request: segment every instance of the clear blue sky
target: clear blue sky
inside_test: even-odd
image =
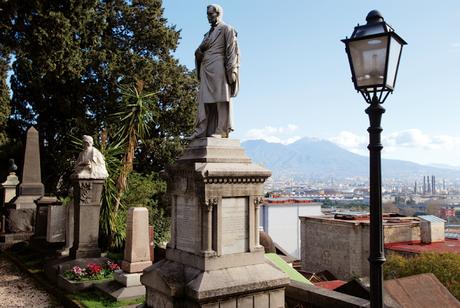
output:
[[[396,88],[385,104],[386,111],[382,123],[383,128],[384,156],[426,163],[460,164],[460,0],[430,1],[398,1],[394,0],[376,1],[325,1],[223,0],[218,2],[224,9],[224,21],[237,29],[241,55],[241,88],[239,96],[234,99],[234,115],[236,131],[232,134],[233,138],[245,139],[258,138],[286,143],[301,137],[313,137],[331,140],[348,149],[358,153],[366,153],[368,119],[364,112],[366,104],[360,95],[354,91],[344,47],[340,40],[350,35],[357,23],[364,24],[367,13],[374,8],[380,10],[386,20],[408,43],[403,52]],[[176,53],[181,63],[190,68],[194,67],[194,51],[209,28],[206,16],[206,6],[212,2],[197,0],[166,0],[164,16],[168,19],[168,23],[181,29],[181,41]]]

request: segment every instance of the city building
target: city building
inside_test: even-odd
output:
[[[294,257],[298,259],[300,258],[300,225],[299,216],[319,216],[323,215],[321,211],[321,203],[315,202],[309,199],[303,198],[266,198],[260,210],[260,223],[266,233],[280,246],[287,252]]]
[[[351,212],[344,212],[326,216],[314,217],[300,217],[301,225],[301,258],[302,270],[310,272],[317,272],[328,270],[339,279],[346,280],[356,277],[369,276],[369,230],[369,213]],[[408,243],[420,241],[420,220],[413,217],[402,217],[395,215],[384,215],[384,237],[386,243]]]

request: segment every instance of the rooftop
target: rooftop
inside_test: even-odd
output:
[[[430,252],[438,252],[443,253],[447,252],[456,253],[460,253],[460,240],[456,239],[447,239],[443,242],[433,242],[429,244],[419,243],[391,243],[385,244],[385,249],[397,252],[415,253]]]
[[[264,203],[265,205],[276,204],[295,204],[293,203],[300,204],[310,204],[315,205],[320,204],[308,198],[304,198],[300,197],[299,198],[293,197],[277,197],[275,198],[266,198],[264,199]]]
[[[336,212],[321,216],[304,216],[298,217],[302,220],[309,220],[326,221],[340,223],[365,224],[369,224],[369,213],[365,212]],[[407,217],[396,214],[390,213],[383,213],[383,221],[385,226],[393,225],[393,226],[397,225],[418,223],[421,221],[416,217]]]

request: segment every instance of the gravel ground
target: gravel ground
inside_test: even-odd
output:
[[[25,274],[20,272],[11,262],[0,255],[0,307],[62,307],[45,291],[38,287],[32,279]]]

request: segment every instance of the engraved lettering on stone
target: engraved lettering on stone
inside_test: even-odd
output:
[[[179,249],[190,252],[195,252],[197,245],[197,241],[200,237],[200,234],[197,233],[198,229],[197,227],[199,218],[198,211],[198,207],[194,203],[194,198],[187,198],[182,196],[178,196],[177,199],[176,214],[177,218],[176,222],[177,234],[177,242],[176,247]]]
[[[248,206],[248,198],[222,198],[222,254],[228,254],[246,252],[248,251],[249,235]]]

